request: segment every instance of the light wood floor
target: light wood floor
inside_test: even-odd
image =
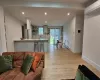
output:
[[[79,64],[84,64],[93,71],[96,75],[100,76],[100,72],[99,72],[93,67],[84,61],[82,60],[81,55],[72,53],[72,52],[66,49],[54,49],[56,50],[51,49],[49,53],[46,53],[45,58],[45,67],[43,71],[42,80],[55,80],[70,79],[74,79],[75,77],[76,71]]]

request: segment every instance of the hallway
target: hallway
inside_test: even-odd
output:
[[[56,80],[67,79],[71,79],[75,78],[76,71],[79,64],[84,64],[89,68],[96,74],[99,76],[100,76],[100,73],[90,65],[81,59],[81,56],[78,54],[74,54],[70,51],[65,49],[57,49],[53,50],[49,50],[51,51],[48,53],[46,53],[45,58],[45,66],[42,77],[42,80]]]

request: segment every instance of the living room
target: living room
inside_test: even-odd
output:
[[[99,77],[100,77],[100,70],[99,53],[100,51],[99,46],[100,48],[99,41],[99,23],[100,25],[99,20],[100,19],[99,14],[99,7],[100,1],[92,0],[94,1],[86,0],[74,0],[76,1],[70,0],[62,0],[56,1],[58,0],[52,1],[44,1],[46,0],[40,1],[29,0],[31,1],[24,0],[26,1],[20,0],[16,1],[8,0],[10,1],[2,0],[4,1],[0,1],[0,51],[0,55],[9,55],[7,54],[13,55],[14,53],[14,60],[18,65],[23,63],[22,59],[24,59],[28,57],[30,57],[26,55],[30,55],[34,57],[39,55],[40,56],[42,55],[41,61],[39,65],[39,69],[36,69],[36,73],[30,72],[31,73],[25,76],[21,73],[20,74],[22,75],[16,75],[22,78],[19,80],[47,80],[47,79],[51,80],[60,80],[75,79],[76,73],[79,64],[80,65],[85,65]],[[16,77],[10,77],[11,75],[16,76],[13,74],[19,74],[17,73],[12,72],[8,72],[2,75],[2,77],[0,74],[0,79],[3,80],[17,80],[20,78]],[[40,71],[38,76],[42,75],[41,79],[39,77],[32,79],[34,74],[35,74],[36,77],[39,70],[43,72],[41,74]],[[5,75],[10,73],[10,76],[4,78]],[[57,46],[57,40],[61,41],[59,42]],[[18,57],[19,62],[16,62],[16,61]],[[15,71],[19,71],[17,68]],[[94,79],[90,79],[88,80],[92,80]],[[3,53],[6,52],[8,53]]]

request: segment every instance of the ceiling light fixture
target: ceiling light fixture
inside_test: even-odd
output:
[[[67,13],[68,17],[70,14],[71,13]]]
[[[26,13],[22,12],[23,15]]]
[[[47,21],[44,22],[47,23]]]
[[[43,13],[46,15],[47,15],[47,12]]]

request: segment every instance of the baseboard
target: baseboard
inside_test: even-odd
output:
[[[88,63],[95,67],[96,69],[100,71],[100,65],[96,64],[96,63],[85,56],[82,56],[83,61],[84,60]]]

